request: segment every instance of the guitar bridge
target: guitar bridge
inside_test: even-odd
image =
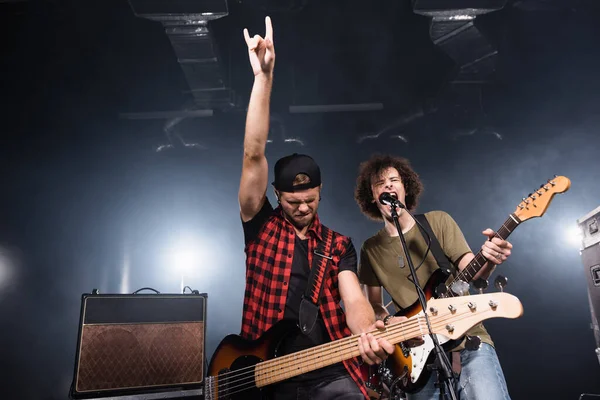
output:
[[[229,374],[231,370],[227,368],[219,370],[217,377],[211,376],[206,378],[205,382],[204,399],[207,400],[225,399],[229,399],[230,394],[229,381]]]
[[[214,400],[215,398],[215,378],[212,376],[208,376],[205,380],[204,395],[204,399],[207,400]]]

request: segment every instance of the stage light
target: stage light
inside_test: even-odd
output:
[[[581,247],[582,243],[583,235],[579,226],[575,225],[571,226],[571,224],[565,231],[565,240],[568,245],[574,247]]]
[[[173,268],[178,272],[182,274],[188,274],[192,272],[199,262],[199,253],[198,249],[194,246],[188,243],[183,243],[171,250],[170,256],[170,263]]]
[[[193,235],[189,235],[187,236],[179,237],[172,245],[168,251],[166,259],[167,268],[172,269],[180,278],[180,289],[182,293],[185,287],[185,281],[196,276],[201,265],[202,257],[202,250],[203,246],[201,241]]]

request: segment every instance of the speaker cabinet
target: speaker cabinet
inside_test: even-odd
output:
[[[582,246],[581,255],[588,286],[588,297],[590,305],[592,327],[596,343],[596,353],[600,363],[600,206],[594,210],[582,217],[577,221],[582,235]]]
[[[101,295],[83,294],[73,382],[69,396],[74,399],[115,396],[201,388],[204,376],[205,350],[206,294],[163,294]]]

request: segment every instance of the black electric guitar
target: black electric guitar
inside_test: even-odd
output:
[[[404,392],[411,393],[423,387],[427,382],[432,372],[425,367],[433,362],[433,342],[428,335],[423,337],[425,344],[408,349],[400,345],[396,345],[396,350],[388,359],[387,366],[395,377],[400,378],[397,385]],[[498,230],[496,236],[502,239],[507,239],[512,232],[523,222],[535,217],[541,217],[547,209],[554,195],[566,192],[569,188],[571,183],[569,179],[563,176],[557,176],[548,181],[522,201]],[[451,297],[468,293],[468,284],[481,269],[487,261],[480,251],[468,265],[459,273],[453,277],[441,269],[436,270],[429,279],[424,288],[426,299],[438,297]],[[397,316],[413,317],[422,312],[420,304],[418,300],[409,307],[397,313]],[[443,335],[438,335],[438,341],[448,351],[457,346],[461,340],[451,340]]]
[[[359,356],[358,340],[359,336],[355,335],[305,350],[286,355],[278,354],[278,348],[283,339],[297,328],[293,323],[288,324],[282,321],[271,328],[255,341],[247,341],[237,335],[229,335],[222,340],[212,357],[205,382],[204,396],[205,400],[222,399],[262,399],[269,398],[269,385],[355,357]],[[453,338],[458,338],[475,325],[484,320],[497,317],[514,319],[522,316],[523,308],[518,298],[507,293],[492,293],[471,296],[440,299],[431,299],[428,303],[428,315],[433,332]],[[372,332],[377,338],[386,338],[392,345],[422,335],[427,328],[423,315],[413,317],[399,323],[387,326],[385,330]]]

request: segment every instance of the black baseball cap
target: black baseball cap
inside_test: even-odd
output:
[[[272,183],[277,190],[284,192],[291,192],[310,189],[321,185],[321,177],[320,168],[311,156],[295,153],[282,158],[277,161],[274,168],[275,179]],[[305,174],[310,178],[310,182],[303,184],[294,186],[293,183],[298,174]]]

